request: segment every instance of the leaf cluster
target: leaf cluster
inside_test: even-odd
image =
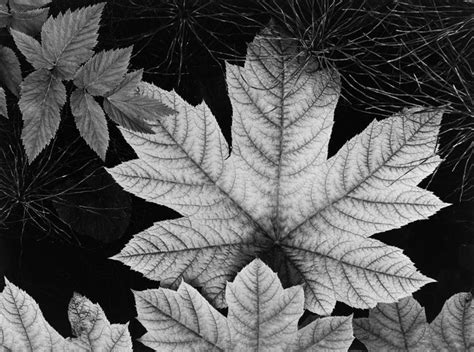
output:
[[[23,116],[24,125],[22,133],[22,140],[30,163],[47,146],[59,128],[61,111],[67,99],[67,92],[63,81],[72,81],[76,88],[70,93],[69,100],[72,113],[77,127],[81,135],[90,147],[104,160],[109,142],[109,134],[104,110],[113,121],[136,131],[152,133],[146,121],[171,113],[171,110],[159,102],[135,96],[136,85],[141,81],[142,71],[126,73],[132,51],[131,47],[123,49],[104,51],[94,54],[93,49],[97,43],[99,24],[104,4],[102,3],[73,11],[68,11],[55,17],[48,18],[41,29],[41,44],[35,39],[13,28],[11,32],[16,45],[34,69],[21,83],[21,93],[19,103]],[[97,101],[97,97],[103,99],[103,109]]]

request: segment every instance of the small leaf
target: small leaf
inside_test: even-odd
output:
[[[74,293],[69,305],[68,314],[72,329],[77,338],[72,338],[65,339],[47,323],[38,305],[28,294],[5,279],[5,287],[0,296],[0,346],[10,351],[34,352],[39,351],[55,351],[59,352],[70,351],[84,351],[125,352],[132,351],[132,344],[130,334],[128,330],[128,324],[110,324],[100,306],[92,303],[86,298]]]
[[[11,28],[24,33],[31,36],[34,36],[39,33],[48,16],[49,11],[48,7],[43,9],[34,9],[27,11],[19,11],[11,10],[12,17],[10,25]]]
[[[395,303],[387,304],[381,303],[369,311],[369,318],[354,319],[353,323],[354,327],[354,335],[371,351],[420,351],[429,347],[429,329],[424,310],[416,300],[411,297],[406,297]]]
[[[298,332],[298,350],[301,351],[348,351],[351,344],[354,338],[352,327],[352,316],[346,317],[327,317],[318,319],[305,327]]]
[[[75,344],[81,346],[87,351],[112,351],[116,352],[123,351],[132,351],[132,346],[131,337],[128,328],[128,324],[110,324],[102,309],[98,304],[94,304],[89,300],[75,292],[69,303],[68,314],[73,333],[79,338],[73,340]]]
[[[102,3],[79,9],[73,12],[69,10],[63,14],[59,14],[56,18],[50,17],[45,23],[42,28],[41,36],[43,48],[43,54],[45,58],[51,65],[55,67],[55,73],[57,77],[63,80],[72,79],[79,66],[90,58],[93,53],[93,49],[97,43],[100,17],[105,4]]]
[[[20,109],[23,115],[23,122],[22,139],[29,162],[33,161],[55,135],[60,123],[60,111],[66,100],[66,92],[63,83],[58,79],[51,75],[49,71],[42,69],[32,73],[26,77],[21,86],[21,97],[19,103]]]
[[[346,351],[353,339],[352,332],[352,317],[329,317],[315,321],[299,332],[297,330],[298,320],[303,312],[304,300],[302,288],[298,285],[284,290],[277,275],[259,259],[255,259],[236,276],[233,283],[227,283],[226,295],[229,311],[227,319],[214,309],[194,288],[182,281],[177,291],[164,288],[134,292],[139,320],[148,331],[140,340],[145,345],[159,351],[302,351]]]
[[[103,96],[117,86],[123,80],[126,73],[132,51],[132,47],[127,47],[129,48],[106,51],[102,51],[98,53],[82,66],[76,74],[74,80],[74,84],[80,88],[86,89],[88,93],[94,96]]]
[[[10,31],[17,47],[26,58],[28,61],[37,70],[44,68],[50,68],[49,64],[43,56],[41,46],[39,42],[35,39],[28,35],[13,29]]]
[[[432,348],[436,351],[455,351],[459,352],[466,351],[474,351],[474,307],[472,293],[459,293],[454,295],[446,301],[440,313],[431,324],[432,330]]]
[[[102,160],[105,160],[109,139],[106,117],[102,109],[92,96],[81,89],[76,89],[71,95],[70,100],[71,110],[74,117],[76,125],[81,135],[89,146],[99,155]]]
[[[0,86],[0,116],[2,116],[8,118],[8,114],[6,100],[5,91]]]
[[[229,307],[228,320],[232,338],[231,343],[232,347],[237,350],[248,351],[285,351],[290,347],[295,347],[298,327],[298,320],[304,312],[304,298],[302,286],[295,286],[284,290],[277,275],[273,272],[259,259],[256,259],[237,275],[233,283],[228,283],[226,290],[226,299]]]
[[[126,74],[121,82],[104,96],[108,97],[116,93],[126,95],[136,95],[139,89],[138,87],[142,79],[143,69],[139,69],[141,70],[132,71]]]
[[[122,126],[133,131],[145,133],[154,133],[148,121],[153,122],[164,116],[170,115],[176,112],[160,101],[160,100],[153,97],[151,92],[157,88],[152,85],[143,83],[137,88],[142,89],[140,93],[131,94],[127,92],[129,88],[128,84],[124,85],[121,90],[117,91],[113,94],[104,99],[104,108],[110,118]]]
[[[15,53],[10,48],[6,47],[0,46],[0,83],[2,83],[15,95],[19,97],[20,90],[20,86],[22,79],[20,64],[18,59]]]

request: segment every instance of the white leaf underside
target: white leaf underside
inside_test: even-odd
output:
[[[63,352],[127,352],[132,351],[132,344],[130,334],[128,330],[128,324],[110,324],[100,306],[91,302],[87,298],[75,293],[69,304],[68,314],[73,332],[77,337],[65,339],[50,326],[45,319],[37,303],[28,294],[5,279],[5,287],[0,296],[0,346],[9,351],[36,352],[40,351]]]
[[[201,287],[208,298],[219,306],[225,306],[223,295],[226,281],[254,257],[276,247],[305,290],[306,308],[319,314],[330,314],[337,300],[359,308],[373,307],[378,302],[393,302],[408,295],[432,280],[420,274],[402,251],[367,237],[379,232],[397,228],[413,221],[426,218],[446,205],[431,193],[415,186],[439,165],[440,159],[435,153],[441,113],[410,110],[380,122],[375,121],[363,132],[351,140],[334,156],[327,161],[327,151],[340,82],[335,73],[304,68],[295,62],[292,45],[260,35],[249,47],[245,68],[227,65],[227,82],[233,108],[233,143],[231,156],[215,119],[206,105],[191,107],[174,92],[144,89],[141,94],[155,97],[178,112],[160,119],[153,128],[155,135],[149,135],[123,130],[123,135],[140,158],[108,170],[125,190],[150,201],[167,206],[181,213],[185,218],[160,222],[134,237],[121,253],[114,257],[150,278],[176,288],[181,278]]]
[[[347,351],[353,339],[351,317],[330,317],[316,320],[298,332],[297,323],[303,312],[304,300],[302,287],[296,286],[284,290],[277,275],[259,259],[256,259],[237,274],[233,283],[227,283],[226,298],[229,308],[227,317],[223,316],[192,287],[183,281],[177,291],[163,288],[134,292],[139,320],[148,331],[139,340],[146,345],[158,351],[246,351],[252,352],[275,351]]]
[[[424,310],[413,297],[406,297],[397,302],[389,304],[379,304],[369,312],[369,318],[354,319],[353,323],[355,336],[366,345],[369,351],[406,351],[410,352],[437,351],[470,351],[474,349],[474,307],[471,293],[459,293],[454,295],[446,301],[441,311],[431,324],[427,323]]]

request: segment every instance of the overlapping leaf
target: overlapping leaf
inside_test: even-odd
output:
[[[142,343],[159,351],[333,351],[347,351],[353,339],[351,321],[351,317],[329,317],[316,320],[298,332],[298,321],[304,310],[303,289],[298,285],[284,290],[275,273],[259,259],[255,259],[237,275],[233,283],[227,283],[226,298],[229,308],[227,319],[213,308],[194,288],[184,282],[180,284],[178,291],[160,288],[135,293],[139,321],[144,325],[148,332],[140,339]]]
[[[172,208],[182,214],[183,218],[155,223],[152,227],[136,235],[115,258],[163,285],[177,287],[181,279],[201,287],[207,298],[222,308],[226,303],[224,297],[225,283],[257,254],[267,259],[278,258],[272,265],[277,268],[285,286],[301,283],[305,290],[305,308],[320,314],[330,314],[337,300],[361,308],[373,307],[379,302],[393,302],[410,294],[432,280],[420,274],[401,250],[369,237],[375,233],[397,228],[413,221],[426,218],[446,205],[430,192],[417,187],[418,183],[432,172],[440,162],[436,149],[441,112],[411,109],[382,121],[376,121],[344,145],[339,152],[328,160],[327,151],[339,89],[339,81],[335,73],[308,66],[302,69],[296,61],[292,43],[268,38],[262,34],[249,47],[245,68],[227,65],[227,82],[233,108],[233,145],[231,154],[213,116],[204,104],[194,107],[189,106],[174,92],[144,89],[142,94],[155,97],[178,112],[173,115],[159,119],[153,128],[154,136],[123,130],[124,137],[140,157],[108,170],[124,189],[143,198]]]
[[[6,101],[5,91],[0,86],[0,116],[6,117],[8,118],[7,106]]]
[[[70,302],[68,313],[73,332],[77,338],[64,338],[47,323],[37,303],[28,294],[5,279],[6,285],[0,296],[0,346],[10,351],[29,351],[33,352],[40,351],[98,351],[105,351],[109,352],[116,351],[132,351],[131,339],[128,329],[128,324],[110,324],[100,306],[91,302],[87,298],[75,293]]]
[[[406,297],[395,303],[387,304],[378,304],[376,308],[372,309],[369,314],[369,318],[354,319],[354,335],[363,342],[370,351],[471,351],[474,347],[474,307],[471,293],[458,293],[450,298],[445,304],[441,312],[431,324],[427,323],[424,310],[413,297]]]
[[[50,0],[0,0],[0,28],[5,27],[9,27],[13,29],[27,34],[33,36],[39,33],[43,24],[46,20],[48,15],[49,8],[41,8],[51,2]]]
[[[22,78],[19,60],[14,52],[10,48],[6,47],[0,46],[0,84],[2,84],[18,97],[19,95],[19,89]]]

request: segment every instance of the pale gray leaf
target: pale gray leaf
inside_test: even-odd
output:
[[[439,314],[431,324],[432,330],[432,348],[437,351],[454,351],[458,352],[465,351],[474,351],[474,307],[472,293],[457,293],[447,300]]]
[[[411,297],[406,297],[396,303],[386,304],[378,304],[376,308],[370,309],[369,318],[354,319],[353,323],[354,327],[354,335],[371,351],[423,351],[429,349],[429,326],[426,320],[425,311],[415,299]]]
[[[98,304],[94,304],[89,300],[79,294],[75,293],[69,302],[68,315],[72,330],[77,338],[71,341],[77,346],[81,346],[85,351],[110,352],[125,352],[132,351],[132,343],[130,334],[128,330],[128,324],[110,324],[102,309]]]
[[[184,216],[179,226],[174,222],[159,223],[134,238],[116,258],[152,279],[173,282],[183,277],[192,283],[200,286],[213,302],[225,303],[222,297],[225,282],[255,254],[272,260],[272,253],[278,253],[292,277],[284,277],[284,285],[302,283],[305,290],[306,308],[321,315],[329,315],[338,300],[360,308],[374,307],[377,302],[393,302],[410,294],[432,280],[420,274],[402,251],[367,237],[379,232],[397,228],[415,220],[425,219],[446,205],[429,192],[418,187],[418,183],[432,172],[440,162],[436,148],[441,113],[411,110],[373,124],[346,144],[335,156],[327,160],[327,151],[340,84],[338,73],[318,69],[316,62],[302,67],[292,41],[275,38],[266,31],[249,46],[244,68],[227,65],[227,82],[233,110],[233,152],[228,156],[227,146],[215,119],[203,103],[193,108],[175,93],[140,85],[138,95],[149,95],[177,112],[148,121],[155,135],[148,135],[122,129],[125,139],[134,149],[139,159],[123,163],[109,171],[124,189],[145,199],[173,208]],[[226,252],[230,252],[228,265],[220,260]],[[164,234],[170,238],[167,243],[161,243]],[[139,111],[132,108],[131,115]],[[220,299],[214,295],[220,291]]]
[[[304,297],[302,288],[298,285],[284,290],[277,275],[259,259],[255,260],[241,271],[232,283],[227,283],[226,300],[229,308],[228,319],[231,335],[231,347],[237,351],[286,351],[293,348],[296,343],[298,320],[304,312]]]
[[[346,317],[325,317],[316,320],[302,329],[298,331],[298,351],[304,352],[302,351],[308,352],[312,351],[316,352],[331,351],[335,351],[339,352],[348,351],[351,344],[354,339],[352,325],[352,316]]]
[[[182,281],[177,292],[163,288],[138,292],[134,292],[138,315],[138,319],[148,331],[138,340],[145,345],[159,351],[224,351],[224,347],[228,345],[229,335],[226,318],[217,311],[191,286]]]

